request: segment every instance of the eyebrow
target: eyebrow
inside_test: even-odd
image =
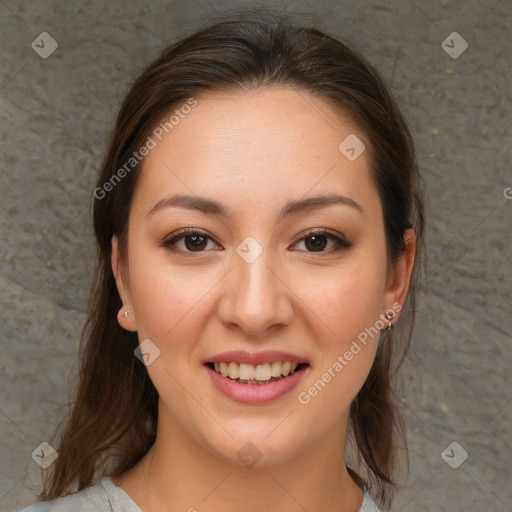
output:
[[[151,209],[148,213],[148,217],[163,209],[171,207],[180,207],[192,210],[196,210],[208,214],[212,214],[228,218],[232,218],[232,212],[224,205],[214,200],[202,196],[184,195],[175,195],[175,196],[159,200]],[[297,200],[293,200],[286,203],[277,216],[277,221],[280,221],[287,217],[314,210],[334,205],[345,205],[351,207],[364,215],[364,210],[356,201],[348,197],[340,195],[321,195]]]

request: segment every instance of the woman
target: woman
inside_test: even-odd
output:
[[[84,331],[79,389],[72,413],[56,446],[59,457],[48,470],[41,503],[24,510],[220,511],[373,510],[390,505],[396,484],[397,454],[404,445],[402,422],[393,391],[393,374],[406,353],[411,333],[424,218],[414,146],[406,123],[379,75],[347,44],[312,27],[301,27],[278,15],[261,15],[257,19],[241,16],[212,25],[170,46],[135,81],[122,104],[94,194],[94,227],[100,249],[89,319]]]

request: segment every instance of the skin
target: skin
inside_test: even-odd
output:
[[[177,510],[220,511],[359,511],[363,493],[343,466],[349,406],[367,377],[377,350],[377,335],[306,406],[298,402],[297,394],[311,387],[365,329],[374,325],[391,306],[405,302],[414,260],[415,238],[412,229],[407,234],[407,251],[391,269],[387,264],[381,202],[368,170],[368,150],[351,162],[337,148],[349,134],[354,134],[369,147],[363,132],[348,117],[309,93],[274,87],[236,94],[211,93],[197,97],[198,105],[147,154],[130,210],[127,261],[120,261],[117,237],[112,240],[112,266],[120,294],[126,306],[117,315],[122,328],[138,332],[139,340],[151,339],[161,354],[146,368],[160,396],[156,444],[134,468],[113,480],[146,512]],[[202,364],[206,357],[230,350],[280,350],[304,356],[311,366],[297,389],[265,406],[236,403],[216,390]],[[147,215],[157,201],[175,194],[201,195],[219,201],[233,211],[232,219],[171,206]],[[276,215],[287,201],[336,192],[357,201],[363,212],[346,205],[336,205],[295,215],[277,222]],[[207,236],[202,252],[195,252],[190,238],[177,241],[178,254],[162,246],[162,241],[183,227],[194,227]],[[325,228],[353,245],[333,253],[336,242],[328,237],[318,250],[304,235],[311,228]],[[254,238],[264,251],[253,263],[247,263],[235,250],[247,236]],[[256,446],[262,458],[252,467],[243,465],[236,453],[249,442]]]

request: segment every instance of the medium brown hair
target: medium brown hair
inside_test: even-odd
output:
[[[81,490],[91,485],[104,474],[114,477],[133,467],[148,451],[156,437],[158,394],[144,366],[133,354],[138,344],[137,333],[125,331],[118,323],[117,314],[122,305],[111,268],[111,238],[118,234],[122,259],[126,256],[128,215],[141,164],[137,164],[114,183],[112,178],[145,142],[156,126],[177,108],[206,91],[246,91],[262,86],[286,86],[311,94],[342,110],[362,128],[369,142],[370,171],[382,204],[388,263],[393,265],[405,250],[404,231],[414,226],[417,240],[417,262],[421,253],[424,227],[423,203],[413,142],[406,122],[383,80],[368,62],[345,41],[320,29],[295,23],[290,16],[260,11],[240,13],[213,24],[169,46],[133,83],[121,106],[98,179],[93,206],[93,221],[98,250],[94,282],[89,301],[89,317],[82,333],[78,390],[66,424],[56,445],[59,457],[47,471],[40,499],[48,500]],[[403,422],[394,391],[394,376],[409,347],[414,317],[418,267],[416,262],[410,288],[397,328],[382,335],[375,360],[366,381],[350,406],[349,439],[357,457],[358,471],[362,471],[371,490],[384,506],[389,506],[395,487],[399,445],[406,446]]]

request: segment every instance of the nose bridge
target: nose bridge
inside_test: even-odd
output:
[[[233,269],[230,276],[229,296],[224,296],[221,311],[222,320],[227,323],[236,324],[250,335],[256,336],[265,334],[269,328],[277,324],[285,324],[290,321],[292,310],[286,287],[278,276],[275,269],[279,267],[271,250],[263,247],[257,242],[249,237],[237,247],[237,251],[233,255]]]

